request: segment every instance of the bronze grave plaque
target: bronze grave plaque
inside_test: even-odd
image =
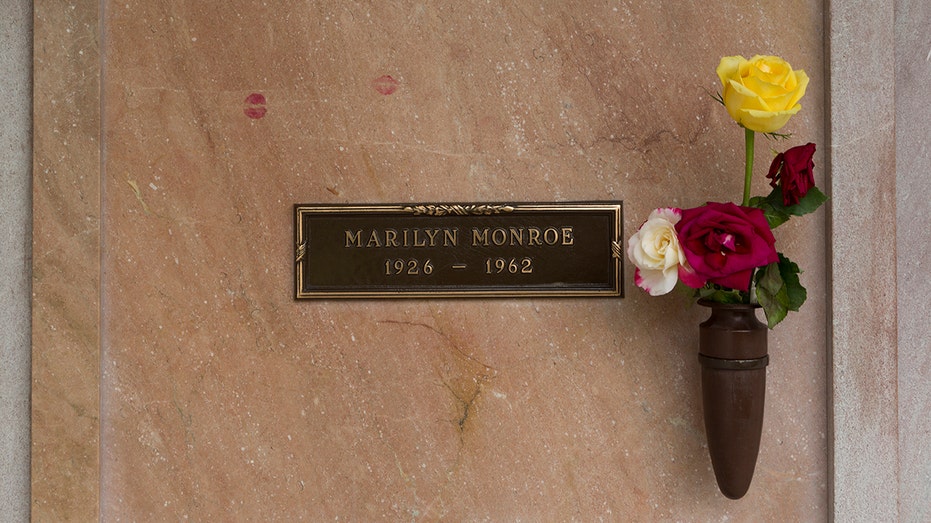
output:
[[[569,203],[470,203],[354,205],[295,204],[295,230],[296,248],[295,295],[297,299],[320,298],[483,297],[622,296],[622,202],[573,202]]]

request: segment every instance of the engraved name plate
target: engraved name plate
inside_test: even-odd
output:
[[[570,203],[456,203],[405,205],[343,205],[295,204],[295,295],[298,299],[329,298],[622,296],[622,202],[574,202]]]

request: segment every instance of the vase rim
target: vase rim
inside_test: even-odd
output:
[[[732,309],[737,310],[755,309],[763,307],[758,303],[723,303],[705,299],[699,299],[698,302],[699,305],[711,308]]]

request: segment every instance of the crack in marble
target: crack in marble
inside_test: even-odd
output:
[[[396,320],[376,320],[375,324],[382,324],[399,325],[413,327],[419,327],[427,329],[433,332],[445,340],[450,347],[460,356],[468,361],[473,362],[497,374],[497,370],[493,367],[484,363],[476,358],[464,352],[459,346],[451,340],[449,336],[435,327],[425,323],[419,322]]]
[[[423,328],[437,335],[453,350],[451,355],[466,364],[453,365],[440,371],[439,380],[452,396],[459,413],[453,419],[443,420],[452,423],[456,430],[458,441],[454,460],[446,469],[444,482],[437,490],[435,495],[428,502],[419,495],[413,485],[409,485],[415,500],[423,508],[420,512],[421,517],[437,516],[441,517],[445,514],[446,500],[449,488],[463,463],[466,446],[466,436],[476,417],[476,408],[485,386],[496,378],[497,370],[465,352],[450,336],[434,326],[422,322],[403,320],[377,320],[376,324],[387,324],[410,328]],[[402,474],[402,479],[408,480],[395,453],[396,463]]]

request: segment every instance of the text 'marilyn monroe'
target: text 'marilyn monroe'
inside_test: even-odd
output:
[[[456,227],[444,227],[440,228],[409,228],[395,229],[391,228],[363,230],[345,230],[345,248],[454,247],[458,247],[460,243],[460,229]],[[574,232],[572,226],[546,227],[473,227],[465,235],[470,246],[569,246],[574,244]]]

